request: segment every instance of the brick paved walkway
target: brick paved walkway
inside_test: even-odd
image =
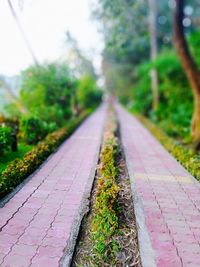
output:
[[[3,267],[58,267],[60,262],[67,260],[63,255],[72,252],[73,248],[73,242],[77,235],[80,222],[85,207],[87,203],[87,197],[92,185],[97,161],[106,110],[106,106],[103,106],[80,126],[79,128],[42,167],[32,178],[4,207],[0,209],[0,266]],[[66,245],[70,239],[70,242]]]
[[[200,267],[200,189],[199,184],[194,179],[154,138],[141,124],[139,121],[121,107],[117,105],[117,110],[121,128],[121,135],[134,195],[136,217],[138,225],[139,240],[143,267],[152,267],[156,266],[163,267],[177,267],[181,266],[188,267]]]

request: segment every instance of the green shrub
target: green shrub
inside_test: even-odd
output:
[[[136,83],[133,88],[134,102],[132,109],[133,110],[151,118],[155,122],[160,123],[160,125],[169,135],[176,137],[187,138],[190,132],[190,124],[193,108],[193,99],[191,90],[186,77],[183,71],[180,63],[174,51],[170,50],[162,51],[155,62],[150,62],[144,63],[138,67],[137,72]],[[153,68],[157,69],[159,78],[159,104],[156,112],[152,112],[152,96],[150,76],[150,72]]]
[[[65,64],[52,63],[38,66],[34,66],[30,67],[22,73],[22,83],[20,93],[20,99],[23,104],[29,112],[31,114],[33,114],[40,118],[44,121],[50,122],[54,122],[60,127],[64,126],[66,119],[70,118],[72,113],[72,109],[71,105],[72,97],[75,92],[76,80],[70,72],[69,67]]]
[[[30,117],[25,117],[21,119],[20,128],[21,133],[22,137],[27,144],[35,144],[39,141],[43,139],[47,133],[47,128],[46,130],[45,124],[40,118],[33,116],[28,116]]]
[[[101,101],[102,97],[102,93],[97,87],[95,79],[89,76],[84,76],[79,80],[77,90],[77,96],[78,104],[82,110],[83,109],[91,108],[94,109]]]
[[[12,141],[12,132],[11,128],[7,127],[0,126],[0,155],[1,155],[7,150],[11,147]]]

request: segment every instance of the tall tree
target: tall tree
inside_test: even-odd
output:
[[[93,77],[95,79],[97,78],[93,64],[91,60],[85,55],[84,54],[79,47],[79,46],[76,39],[72,36],[70,32],[67,31],[66,34],[66,43],[68,47],[68,53],[67,60],[70,65],[71,63],[71,67],[74,71],[76,76],[80,77],[84,75],[88,75]]]
[[[96,19],[100,21],[101,31],[104,37],[105,47],[103,51],[103,67],[106,83],[106,87],[110,90],[114,90],[123,102],[129,102],[132,89],[134,82],[134,75],[135,77],[134,69],[135,65],[149,58],[149,35],[147,13],[148,15],[147,0],[142,0],[138,1],[134,0],[99,0],[93,14]]]
[[[175,5],[174,16],[174,37],[176,49],[180,59],[183,68],[185,72],[191,87],[193,93],[194,99],[194,109],[192,121],[191,134],[193,140],[195,144],[197,149],[199,149],[200,147],[200,73],[197,65],[190,52],[184,33],[183,18],[184,20],[184,7],[185,1],[183,0],[175,0],[176,6]]]
[[[158,52],[157,37],[157,7],[156,0],[148,0],[149,4],[149,21],[150,41],[150,52],[151,60],[155,60],[157,57]],[[152,69],[151,72],[151,85],[153,100],[152,106],[154,111],[156,111],[158,107],[159,96],[158,85],[158,74],[156,69]]]

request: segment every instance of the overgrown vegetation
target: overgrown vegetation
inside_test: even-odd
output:
[[[189,142],[190,129],[190,125],[193,107],[192,94],[187,81],[185,74],[184,74],[179,61],[175,53],[170,50],[164,50],[154,62],[150,62],[144,63],[137,67],[137,75],[135,79],[135,84],[133,90],[133,99],[132,110],[139,112],[148,117],[155,122],[159,124],[161,128],[171,136],[177,138],[181,138]],[[150,78],[150,72],[153,68],[157,69],[159,78],[159,100],[158,109],[154,112],[152,109],[152,95],[150,85],[151,85]]]
[[[11,129],[7,127],[0,127],[0,155],[1,155],[11,147],[12,140]]]
[[[107,135],[104,140],[103,147],[100,157],[100,161],[99,172],[100,177],[98,181],[96,197],[94,207],[94,214],[91,225],[91,231],[93,242],[93,252],[95,255],[95,261],[98,263],[104,262],[112,265],[117,253],[119,250],[119,245],[113,237],[118,229],[118,214],[117,198],[119,190],[116,179],[117,179],[116,159],[118,151],[118,142],[115,136],[116,128],[116,123],[115,121],[108,126],[112,127],[108,130]]]

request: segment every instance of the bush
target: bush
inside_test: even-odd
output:
[[[11,147],[12,143],[12,132],[11,128],[7,127],[0,126],[0,155],[1,155],[7,150]]]
[[[21,133],[22,137],[27,144],[35,144],[39,141],[43,139],[47,133],[47,128],[46,130],[45,124],[42,120],[37,117],[29,116],[31,117],[25,117],[21,119],[20,128]]]
[[[100,104],[102,97],[102,93],[97,87],[96,82],[92,77],[88,76],[84,76],[84,77],[80,79],[78,83],[77,94],[78,105],[79,105],[81,109],[85,109],[89,108],[93,109],[98,105]]]
[[[84,112],[80,117],[69,122],[67,126],[47,135],[45,139],[37,144],[31,151],[27,152],[21,160],[17,159],[10,163],[0,176],[0,198],[4,197],[8,193],[10,192],[19,184],[29,175],[38,168],[49,155],[68,137],[83,120],[88,114]]]
[[[20,93],[20,99],[23,104],[30,113],[35,115],[40,118],[44,121],[50,122],[54,122],[60,127],[65,124],[66,119],[70,118],[72,113],[72,109],[71,105],[72,97],[75,93],[75,89],[76,81],[73,77],[67,65],[65,64],[60,64],[52,63],[38,66],[33,66],[24,71],[22,75],[22,83]]]
[[[190,124],[193,108],[193,99],[191,90],[185,75],[175,53],[170,50],[166,50],[159,55],[155,62],[150,62],[142,64],[138,68],[136,80],[137,81],[133,89],[134,101],[133,110],[141,113],[156,122],[160,123],[160,125],[169,135],[176,137],[187,138],[190,131]],[[152,112],[152,97],[150,77],[149,74],[152,68],[156,68],[159,76],[159,104],[156,112]]]

